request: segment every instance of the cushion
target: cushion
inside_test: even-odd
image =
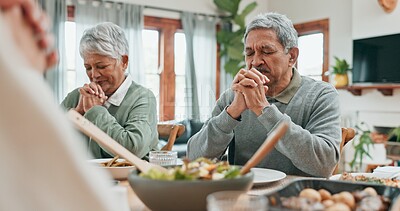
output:
[[[179,123],[184,125],[185,127],[185,131],[181,136],[176,139],[175,143],[178,144],[186,144],[190,138],[191,137],[199,131],[202,127],[204,123],[199,121],[200,120],[189,120],[188,119],[178,122]]]

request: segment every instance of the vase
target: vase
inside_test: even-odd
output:
[[[339,87],[343,87],[347,86],[349,82],[348,76],[347,72],[346,74],[335,74],[333,78],[334,80],[334,86],[338,88]]]

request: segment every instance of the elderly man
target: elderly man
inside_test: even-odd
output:
[[[69,93],[61,104],[67,109],[74,109],[83,115],[90,121],[105,132],[111,137],[130,151],[141,158],[147,155],[149,151],[158,149],[157,117],[156,104],[156,100],[153,93],[149,90],[134,82],[129,74],[124,73],[128,65],[128,56],[129,48],[127,40],[123,31],[120,27],[110,22],[106,22],[97,25],[90,29],[86,30],[80,42],[80,54],[84,61],[84,66],[89,79],[90,83]],[[95,142],[88,140],[89,148],[95,158],[105,158],[114,156],[108,152]]]
[[[241,69],[234,78],[231,89],[224,92],[218,101],[212,113],[212,117],[206,122],[201,130],[189,140],[187,151],[189,158],[193,159],[201,156],[210,157],[221,157],[229,146],[228,158],[230,162],[237,165],[242,165],[250,158],[279,123],[285,121],[290,121],[290,125],[288,130],[275,147],[260,163],[259,167],[275,169],[293,175],[328,177],[332,172],[339,159],[339,148],[340,138],[338,93],[330,84],[299,75],[298,71],[294,67],[300,51],[297,46],[297,34],[291,22],[286,16],[275,13],[266,13],[258,16],[248,25],[244,36],[245,44],[245,61],[248,69]]]

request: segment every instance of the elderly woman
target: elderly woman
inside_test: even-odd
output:
[[[127,40],[123,31],[120,27],[112,23],[106,22],[97,25],[85,31],[80,42],[80,54],[84,61],[84,64],[90,83],[76,89],[67,95],[62,104],[66,109],[74,109],[130,151],[139,157],[144,157],[149,151],[157,149],[158,141],[156,110],[156,101],[153,93],[149,90],[134,82],[129,74],[125,72],[128,65],[128,55],[129,49]],[[113,156],[95,142],[89,139],[88,146],[90,150],[95,158],[104,158]]]

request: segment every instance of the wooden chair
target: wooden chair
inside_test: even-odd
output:
[[[351,128],[347,128],[343,127],[341,128],[342,134],[342,139],[340,145],[340,152],[342,155],[342,150],[345,145],[354,138],[356,133],[355,129]],[[338,172],[338,164],[337,164],[333,172],[333,174],[337,174]]]
[[[185,126],[181,124],[173,124],[159,123],[157,126],[158,134],[159,132],[159,137],[168,137],[168,140],[166,145],[162,147],[162,149],[160,150],[167,151],[171,151],[176,139],[183,134],[185,130]]]

